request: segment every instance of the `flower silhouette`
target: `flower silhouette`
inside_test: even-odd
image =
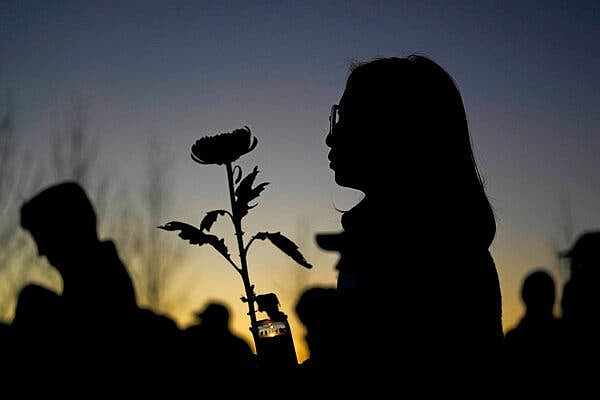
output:
[[[221,165],[234,162],[239,158],[253,150],[256,146],[258,141],[256,137],[252,137],[250,129],[246,126],[243,128],[236,129],[233,131],[220,134],[213,136],[206,136],[198,139],[192,147],[191,154],[192,159],[201,164],[212,164]]]
[[[246,295],[240,299],[247,304],[251,323],[251,330],[259,353],[263,354],[266,350],[259,347],[259,327],[256,315],[255,303],[258,304],[261,295],[256,295],[249,274],[247,256],[251,246],[256,240],[268,240],[304,268],[311,269],[312,265],[304,257],[299,250],[297,245],[280,232],[258,232],[246,243],[244,239],[244,231],[242,225],[243,218],[257,205],[256,201],[269,182],[255,183],[259,171],[257,165],[245,175],[240,166],[231,165],[242,156],[252,151],[257,145],[257,138],[252,136],[250,129],[246,126],[230,132],[200,138],[192,145],[191,156],[193,160],[201,164],[209,164],[224,165],[226,171],[230,205],[230,209],[220,209],[207,211],[198,227],[179,221],[171,221],[157,228],[169,231],[178,231],[180,237],[191,244],[200,246],[207,245],[211,246],[222,255],[225,259],[241,276]],[[238,258],[231,255],[228,248],[225,244],[224,239],[209,233],[219,216],[228,216],[233,224],[238,248]]]

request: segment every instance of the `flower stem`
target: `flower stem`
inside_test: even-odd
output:
[[[234,184],[233,169],[231,163],[226,163],[227,178],[232,212],[231,213],[238,245],[240,260],[240,269],[238,270],[242,278],[246,295],[250,319],[251,321],[251,330],[256,346],[258,335],[258,328],[255,307],[255,296],[253,287],[250,281],[247,264],[246,255],[246,250],[243,241],[243,234],[241,221],[241,217],[239,216],[235,206],[235,199]]]

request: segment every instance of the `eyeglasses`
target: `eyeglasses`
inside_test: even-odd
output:
[[[338,123],[339,119],[339,106],[338,104],[334,104],[331,108],[331,112],[329,118],[329,130],[328,135],[332,135],[334,129]]]

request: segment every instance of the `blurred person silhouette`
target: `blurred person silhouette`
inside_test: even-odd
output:
[[[43,286],[36,284],[26,284],[19,292],[14,317],[11,324],[11,328],[20,336],[27,337],[33,346],[44,340],[56,340],[54,329],[55,319],[59,311],[60,303],[60,298],[57,293]]]
[[[12,351],[13,347],[12,345],[13,339],[13,330],[10,323],[7,323],[3,321],[0,321],[0,351],[4,356],[2,361],[0,361],[0,368],[4,369],[11,365],[13,357]]]
[[[84,189],[77,182],[63,181],[45,188],[23,204],[20,211],[21,226],[30,233],[36,245],[39,256],[45,256],[51,266],[57,270],[62,280],[62,293],[54,295],[33,285],[24,288],[20,294],[14,322],[18,329],[23,326],[26,331],[36,331],[35,336],[51,332],[56,351],[60,353],[60,359],[78,371],[87,371],[96,368],[103,368],[107,377],[111,375],[116,376],[126,369],[131,371],[145,368],[148,354],[160,365],[158,356],[168,354],[160,347],[175,343],[179,330],[169,319],[138,307],[133,284],[126,267],[119,256],[115,243],[111,240],[102,240],[98,237],[96,212]],[[155,340],[164,338],[166,329],[172,342]],[[21,344],[24,350],[30,348],[26,341]],[[19,340],[25,339],[27,335],[19,335]]]
[[[0,349],[6,349],[10,340],[12,335],[11,324],[5,323],[4,321],[0,321]]]
[[[341,216],[342,232],[317,234],[316,241],[323,249],[339,251],[337,289],[342,297],[344,326],[340,328],[347,356],[337,364],[336,371],[374,383],[397,384],[395,369],[387,367],[391,362],[407,365],[406,381],[416,384],[416,379],[447,379],[457,384],[470,384],[475,373],[493,378],[492,368],[498,369],[503,337],[500,284],[494,261],[488,249],[495,235],[495,218],[475,161],[463,101],[453,78],[437,63],[422,55],[380,58],[352,65],[340,102],[332,106],[326,144],[330,148],[328,156],[336,184],[361,192],[362,200]]]
[[[590,230],[582,233],[570,248],[560,253],[559,256],[569,259],[570,265],[570,275],[563,288],[561,303],[561,316],[568,342],[568,363],[572,365],[585,365],[589,362],[595,361],[600,354],[600,230]]]
[[[27,365],[27,369],[36,376],[42,375],[60,356],[64,348],[55,345],[61,342],[60,330],[57,323],[60,310],[60,298],[57,293],[43,286],[36,284],[27,284],[19,291],[13,320],[10,326],[12,331],[14,348],[9,350],[12,357],[24,356],[28,359],[35,357],[36,362]],[[13,358],[13,364],[18,360]]]
[[[516,379],[523,379],[530,380],[537,376],[547,378],[558,371],[557,366],[557,360],[561,360],[563,341],[562,327],[560,321],[554,314],[554,308],[556,301],[556,287],[555,282],[550,272],[543,268],[536,268],[525,277],[521,286],[521,298],[525,308],[524,314],[516,325],[505,333],[505,343],[507,367],[513,372]]]
[[[310,373],[313,379],[321,377],[327,379],[331,378],[326,374],[327,368],[339,359],[341,350],[339,344],[339,324],[337,320],[339,316],[339,295],[335,287],[326,287],[316,286],[308,288],[302,292],[295,305],[295,311],[300,321],[305,327],[305,339],[309,352],[309,357],[300,364],[301,373]]]
[[[245,340],[231,331],[230,326],[230,311],[227,305],[218,301],[211,301],[204,308],[195,314],[199,321],[183,330],[184,344],[183,350],[185,357],[191,361],[189,365],[194,367],[188,372],[194,374],[199,372],[203,376],[199,379],[209,379],[217,376],[220,380],[224,376],[241,380],[255,376],[255,358],[251,347]]]

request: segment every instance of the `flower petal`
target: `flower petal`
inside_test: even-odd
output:
[[[234,131],[222,133],[214,136],[206,136],[196,140],[192,147],[191,151],[193,160],[201,164],[214,164],[221,165],[227,163],[232,163],[242,156],[253,150],[257,144],[257,138],[251,136],[250,128],[246,126],[243,128],[235,129]]]

